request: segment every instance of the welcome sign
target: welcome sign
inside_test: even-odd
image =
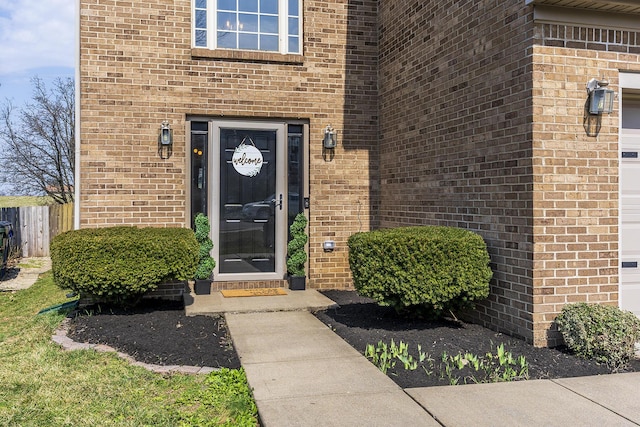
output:
[[[249,145],[245,144],[243,140],[235,149],[232,158],[232,162],[235,169],[238,173],[244,176],[254,177],[259,174],[263,163],[263,157],[261,152],[253,144]]]

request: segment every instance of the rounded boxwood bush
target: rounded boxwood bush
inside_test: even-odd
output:
[[[348,240],[350,268],[352,272],[354,285],[359,294],[372,298],[380,304],[394,307],[397,311],[426,310],[437,317],[447,311],[463,309],[472,306],[473,301],[486,298],[489,292],[489,282],[492,276],[486,244],[480,236],[470,231],[452,227],[424,226],[395,228],[354,234]]]
[[[580,357],[605,363],[614,371],[624,369],[635,353],[634,344],[640,340],[640,320],[633,313],[621,310],[617,307],[597,304],[575,303],[564,306],[556,321],[558,327],[568,348]]]
[[[109,228],[73,230],[59,235],[52,240],[50,248],[54,281],[60,288],[72,290],[82,295],[117,304],[130,304],[146,293],[157,288],[158,284],[177,280],[182,281],[193,277],[198,261],[198,244],[192,230],[177,228],[158,228],[110,227]]]

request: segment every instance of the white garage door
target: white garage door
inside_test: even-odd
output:
[[[620,174],[621,202],[620,253],[620,307],[633,312],[640,316],[640,97],[632,93],[623,92],[622,127],[620,134],[621,151]]]

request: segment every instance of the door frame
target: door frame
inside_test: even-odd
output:
[[[214,119],[209,122],[211,148],[209,152],[209,158],[210,166],[208,179],[210,183],[208,209],[210,213],[211,231],[211,237],[214,244],[212,255],[216,262],[216,266],[213,273],[215,281],[279,280],[284,278],[286,270],[287,204],[287,188],[286,184],[287,174],[286,141],[286,123],[277,121],[227,120],[220,120]],[[274,244],[275,272],[235,273],[220,273],[220,234],[216,231],[220,222],[220,129],[242,129],[276,131],[276,182],[275,195],[283,194],[283,204],[282,209],[275,209],[275,240]]]
[[[212,213],[219,207],[214,201],[211,187],[218,183],[216,175],[220,173],[218,165],[212,164],[212,152],[216,152],[219,160],[219,141],[217,147],[214,147],[213,139],[214,123],[235,127],[243,123],[253,124],[255,128],[259,128],[284,126],[285,131],[283,136],[286,137],[277,155],[285,155],[284,170],[286,181],[290,181],[289,172],[289,165],[288,148],[290,133],[290,126],[302,126],[302,138],[300,144],[301,153],[300,164],[302,176],[301,186],[298,190],[300,196],[305,202],[302,210],[309,220],[310,208],[309,204],[310,192],[310,124],[308,119],[290,119],[240,118],[227,118],[218,116],[186,115],[184,125],[185,146],[186,150],[185,169],[185,227],[192,228],[194,211],[192,204],[193,191],[200,191],[193,187],[192,176],[192,122],[207,123],[207,160],[204,166],[206,170],[205,178],[206,184],[206,190],[203,196],[206,198],[206,209],[212,225],[210,236],[215,243],[212,254],[218,262],[218,238],[215,234],[218,226],[213,220]],[[217,267],[212,280],[218,282],[225,281],[232,282],[255,281],[265,280],[265,273],[247,274],[245,278],[227,274],[220,278]],[[281,253],[282,259],[282,274],[274,278],[277,280],[286,279],[286,242],[289,231],[281,227],[281,234],[279,238],[286,241]],[[283,192],[283,211],[288,210],[289,198],[287,194]],[[285,183],[286,191],[289,191],[289,184]],[[308,275],[309,260],[307,260],[307,277]],[[307,243],[307,253],[311,244]],[[219,194],[219,187],[215,191]],[[219,221],[219,212],[216,217]]]

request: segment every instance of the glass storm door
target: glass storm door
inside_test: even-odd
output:
[[[286,171],[284,137],[285,129],[283,124],[223,122],[214,122],[214,157],[213,165],[218,165],[211,188],[214,192],[214,208],[212,225],[218,229],[214,234],[214,254],[217,258],[215,274],[219,280],[282,279],[284,274],[287,198],[285,192]]]

